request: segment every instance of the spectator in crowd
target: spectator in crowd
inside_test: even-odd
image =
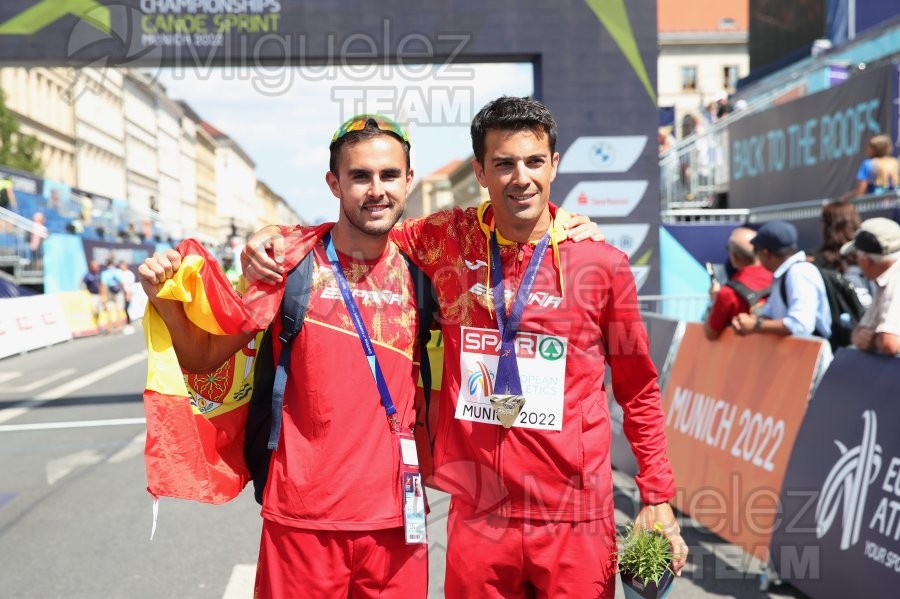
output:
[[[807,260],[805,252],[798,250],[798,235],[795,226],[785,221],[770,221],[761,227],[751,241],[760,264],[773,273],[774,279],[771,293],[765,306],[759,316],[744,312],[734,317],[732,324],[739,335],[758,333],[782,335],[800,335],[809,336],[817,334],[827,339],[831,336],[831,315],[824,282],[818,269]],[[785,289],[786,303],[782,299],[781,286]]]
[[[863,161],[856,175],[856,186],[840,198],[844,200],[868,194],[876,194],[897,188],[900,184],[900,163],[897,158],[892,155],[893,143],[889,136],[881,134],[872,137],[866,147],[866,157]]]
[[[692,112],[688,112],[683,116],[681,124],[681,139],[684,139],[695,133],[698,127],[700,120],[699,116]]]
[[[234,255],[231,251],[227,251],[222,256],[222,268],[228,279],[232,285],[236,290],[239,290],[241,275],[241,271],[235,264]]]
[[[766,294],[772,283],[772,273],[761,265],[757,259],[751,241],[757,234],[755,230],[745,227],[738,227],[731,234],[728,241],[728,251],[729,261],[736,271],[724,288],[714,278],[709,291],[712,305],[704,324],[705,336],[711,340],[716,340],[737,315],[743,313],[755,314],[764,305]]]
[[[120,280],[125,314],[126,320],[126,324],[123,330],[123,334],[133,334],[134,330],[129,310],[136,280],[135,274],[129,267],[128,263],[123,260],[119,262],[119,271],[118,275]]]
[[[714,99],[717,120],[722,119],[735,110],[730,103],[728,93],[724,90],[720,90],[716,95]]]
[[[855,253],[857,263],[866,277],[875,283],[876,288],[874,300],[853,332],[851,339],[853,345],[859,349],[893,355],[900,354],[900,226],[895,221],[885,218],[873,218],[863,222],[854,239],[843,246],[841,253],[848,256]]]
[[[866,309],[871,303],[874,289],[857,264],[853,253],[847,256],[841,254],[842,247],[853,239],[860,227],[861,219],[854,205],[846,200],[837,200],[827,204],[822,211],[822,233],[823,245],[812,255],[812,261],[821,268],[829,268],[838,272],[853,286],[862,306]]]
[[[676,141],[671,132],[671,127],[658,127],[658,154],[661,156],[669,152],[675,145]]]
[[[103,299],[101,294],[102,280],[101,266],[98,260],[92,260],[89,264],[89,269],[82,280],[82,288],[86,290],[91,296],[91,301],[92,315],[100,332],[104,331],[106,324],[104,313]]]
[[[49,192],[46,205],[46,212],[52,217],[58,217],[63,215],[65,211],[63,209],[62,203],[58,188],[52,188]]]
[[[132,244],[141,244],[143,241],[133,222],[130,222],[125,233],[125,241]]]
[[[684,191],[684,198],[689,201],[695,200],[694,188],[695,183],[704,183],[709,174],[710,157],[709,152],[709,142],[704,134],[706,130],[703,117],[694,112],[688,112],[682,120],[681,140],[692,135],[696,135],[692,151],[684,153],[679,159],[680,178],[682,187]]]
[[[704,115],[706,120],[708,124],[713,124],[717,122],[719,118],[718,113],[718,104],[715,102],[710,102],[707,107]]]
[[[121,275],[113,259],[109,259],[106,269],[101,272],[101,293],[103,304],[107,319],[107,331],[115,331],[120,330],[123,326],[124,320],[122,313],[124,310],[124,296],[122,290]]]
[[[35,226],[34,230],[31,232],[29,240],[29,252],[30,268],[34,270],[41,270],[43,266],[42,244],[44,239],[48,234],[46,226],[46,218],[42,212],[35,212],[32,218]]]
[[[14,184],[10,177],[6,176],[0,179],[0,207],[13,211],[17,211],[17,203],[14,188]]]

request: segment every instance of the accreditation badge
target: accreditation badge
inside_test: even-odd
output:
[[[427,544],[425,509],[425,497],[415,440],[412,433],[400,432],[396,434],[399,441],[400,451],[400,472],[401,496],[403,500],[403,508],[405,539],[407,544]]]

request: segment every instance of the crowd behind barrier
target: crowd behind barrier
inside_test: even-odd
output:
[[[738,337],[728,329],[718,341],[706,340],[701,325],[644,312],[652,358],[659,371],[669,448],[678,486],[675,506],[711,531],[769,565],[765,580],[780,577],[815,599],[852,596],[893,597],[900,578],[900,439],[894,429],[900,420],[900,404],[897,400],[900,376],[897,359],[842,347],[834,357],[827,342],[818,338],[760,336]],[[621,429],[621,412],[607,384],[612,422],[612,466],[628,474],[636,474],[636,463]]]

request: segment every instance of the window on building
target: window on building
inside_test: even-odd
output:
[[[689,91],[697,90],[697,66],[681,66],[681,84],[682,90]]]
[[[730,91],[736,90],[739,76],[738,75],[738,69],[737,65],[727,65],[723,67],[723,87]]]

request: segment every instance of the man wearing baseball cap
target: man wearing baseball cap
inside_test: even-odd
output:
[[[855,253],[858,265],[868,279],[875,283],[876,289],[874,300],[852,333],[851,342],[858,349],[894,355],[900,353],[900,265],[900,225],[891,219],[878,217],[866,220],[862,224],[853,241],[846,243],[841,249],[841,254],[847,256]]]
[[[806,259],[806,254],[798,249],[798,235],[795,226],[785,221],[770,221],[762,226],[751,241],[756,255],[762,265],[773,273],[772,292],[760,315],[739,314],[733,318],[732,325],[739,335],[762,333],[782,335],[818,335],[827,339],[831,336],[831,315],[824,282],[817,268]]]

